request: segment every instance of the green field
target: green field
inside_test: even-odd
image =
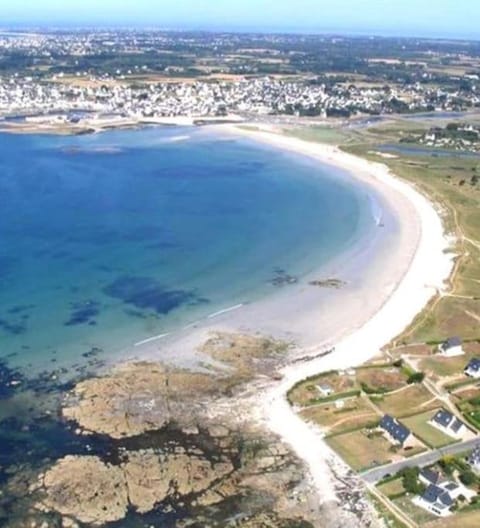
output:
[[[327,372],[304,380],[297,384],[288,391],[288,398],[291,404],[303,407],[342,398],[347,398],[359,394],[359,387],[354,377],[344,375],[340,376],[337,372]],[[324,384],[330,386],[334,393],[327,397],[322,395],[317,386]]]
[[[407,526],[396,517],[391,512],[373,493],[369,493],[369,498],[370,502],[374,505],[376,511],[380,517],[389,528],[407,528]]]
[[[285,130],[285,133],[289,135],[305,141],[318,142],[337,145],[347,143],[353,140],[354,136],[352,132],[339,128],[327,126],[307,126],[309,127],[294,128]]]
[[[397,497],[405,493],[405,490],[403,486],[402,479],[398,477],[397,479],[378,485],[377,488],[382,494],[388,497]]]
[[[476,342],[470,342],[463,345],[465,353],[464,355],[453,357],[445,357],[438,354],[431,355],[427,357],[420,362],[420,369],[428,373],[431,373],[439,377],[459,377],[458,381],[467,381],[472,378],[467,378],[464,374],[464,369],[471,359],[480,357],[480,344]]]
[[[427,423],[439,409],[434,410],[412,416],[402,419],[402,421],[414,434],[427,445],[433,448],[439,448],[456,442],[456,440],[446,435],[442,432]]]
[[[478,528],[480,525],[480,511],[473,511],[471,512],[465,512],[467,513],[459,512],[452,516],[445,518],[435,520],[426,524],[422,525],[423,528]]]
[[[327,434],[335,434],[361,428],[378,423],[381,418],[371,407],[366,399],[362,397],[344,399],[344,406],[340,409],[336,407],[335,402],[326,403],[307,407],[301,411],[300,416],[304,419],[319,425],[327,430]]]

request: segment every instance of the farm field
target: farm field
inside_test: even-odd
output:
[[[423,525],[423,528],[478,528],[480,525],[480,510],[475,510],[477,511],[465,512],[466,513],[461,512],[457,513],[453,516],[429,522]]]
[[[407,379],[404,373],[400,369],[393,367],[381,367],[377,368],[371,367],[366,368],[361,368],[356,370],[356,379],[359,385],[365,390],[379,392],[391,392],[407,385]]]
[[[303,419],[313,422],[327,429],[329,434],[339,433],[357,428],[361,428],[379,421],[381,418],[371,407],[364,397],[356,397],[344,400],[344,407],[340,409],[337,408],[335,402],[331,402],[308,407],[300,413]]]
[[[376,396],[371,397],[372,402],[383,412],[399,418],[403,416],[410,415],[416,412],[420,412],[428,410],[432,408],[438,407],[439,403],[423,384],[413,384],[402,390],[389,394],[380,397]]]
[[[427,523],[439,518],[433,515],[412,503],[411,496],[404,496],[399,498],[393,499],[392,502],[406,514],[409,518],[415,522],[418,526],[423,528]],[[458,528],[463,528],[463,525],[458,525]]]
[[[389,498],[398,496],[405,493],[401,477],[391,481],[384,484],[378,485],[377,488],[381,493]]]
[[[454,376],[465,377],[463,373],[465,367],[471,359],[480,355],[480,351],[474,350],[476,351],[466,352],[464,355],[450,358],[439,355],[433,355],[424,359],[420,363],[420,370],[433,374],[439,377],[449,377]]]
[[[363,431],[354,431],[356,432],[347,433],[337,436],[327,437],[326,441],[347,463],[353,470],[363,470],[388,463],[396,456],[393,452],[391,444],[381,435],[374,434],[369,436]]]

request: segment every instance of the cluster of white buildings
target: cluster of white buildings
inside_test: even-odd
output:
[[[351,86],[336,85],[331,87],[306,81],[288,81],[267,77],[232,81],[205,81],[156,83],[139,85],[117,80],[108,82],[93,78],[81,83],[52,81],[41,82],[29,77],[12,76],[8,78],[0,78],[0,115],[30,114],[83,110],[105,113],[114,113],[129,117],[164,117],[179,116],[200,117],[225,115],[229,113],[263,115],[276,114],[344,117],[356,113],[391,113],[390,101],[394,98],[407,100],[410,108],[417,110],[425,109],[422,98],[409,92],[398,93],[378,88],[358,88]]]

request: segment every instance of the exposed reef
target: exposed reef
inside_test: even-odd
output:
[[[38,441],[52,442],[55,449],[46,449],[44,444],[27,457],[22,450],[17,453],[19,463],[0,473],[4,493],[0,498],[0,520],[8,528],[66,528],[108,526],[112,528],[160,526],[164,528],[234,527],[253,528],[306,528],[335,526],[324,518],[325,513],[318,507],[316,491],[305,477],[305,469],[292,452],[259,424],[254,422],[242,396],[248,383],[260,374],[266,379],[275,377],[276,366],[280,365],[290,345],[261,337],[216,332],[200,347],[202,353],[213,360],[208,369],[197,371],[170,368],[155,362],[126,363],[101,376],[81,380],[67,389],[60,408],[60,422],[52,412],[43,410],[38,420],[30,424],[25,434],[35,433]],[[3,397],[13,400],[21,395],[8,385],[18,374],[4,372],[4,380],[9,389]],[[85,359],[93,361],[99,350],[84,353]],[[349,518],[343,523],[347,528],[359,526]],[[19,376],[19,381],[28,389],[29,383]],[[51,387],[40,385],[50,394]],[[12,421],[12,427],[24,427]],[[16,449],[14,440],[10,449]]]
[[[339,279],[335,278],[331,278],[327,279],[319,280],[314,280],[310,282],[309,281],[309,285],[318,287],[325,288],[339,289],[345,286],[347,284],[345,282]]]
[[[162,428],[171,421],[180,418],[186,423],[194,419],[202,411],[202,398],[214,395],[220,388],[209,375],[179,370],[170,370],[161,364],[144,362],[121,365],[115,369],[107,376],[88,379],[76,385],[63,410],[65,418],[75,421],[84,431],[105,434],[116,439],[137,435]]]

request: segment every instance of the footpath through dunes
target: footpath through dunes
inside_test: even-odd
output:
[[[338,500],[332,463],[336,463],[336,469],[346,474],[348,470],[325,443],[319,430],[301,420],[288,403],[286,394],[293,385],[315,374],[337,369],[344,369],[360,365],[379,353],[381,349],[404,330],[434,295],[443,290],[453,268],[453,255],[446,253],[451,246],[445,234],[439,214],[431,202],[410,185],[394,176],[386,166],[368,161],[343,152],[335,147],[307,142],[268,132],[242,130],[236,133],[247,134],[254,139],[310,156],[320,161],[335,164],[349,171],[353,177],[378,190],[399,221],[401,229],[396,239],[395,248],[389,258],[379,257],[379,262],[371,263],[376,272],[375,281],[369,285],[368,292],[356,292],[362,300],[361,312],[351,320],[350,326],[342,329],[344,335],[334,344],[335,348],[330,354],[285,367],[282,371],[283,379],[265,390],[261,397],[262,404],[258,416],[272,432],[277,433],[308,465],[312,479],[323,503]],[[314,356],[319,354],[327,345],[319,343],[318,348],[306,351]],[[313,325],[322,321],[311,321]]]

